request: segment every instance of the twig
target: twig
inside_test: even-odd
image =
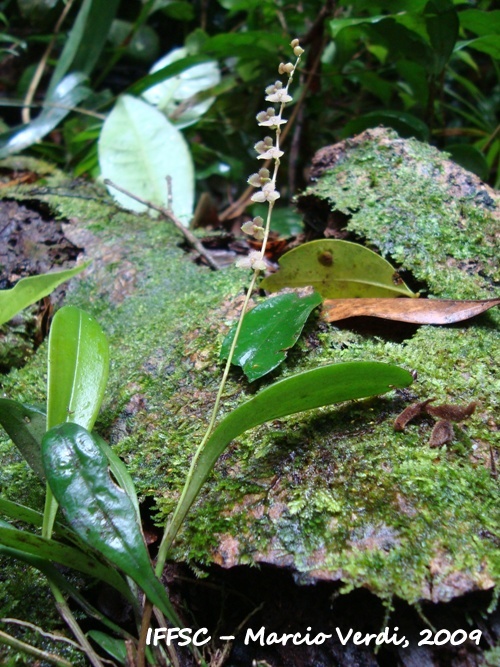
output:
[[[83,651],[83,649],[78,643],[71,639],[59,634],[55,634],[45,631],[40,627],[36,625],[29,622],[16,619],[12,618],[0,618],[0,622],[5,623],[12,623],[20,626],[27,627],[35,631],[41,635],[55,641],[59,641],[64,642],[69,644],[78,650]]]
[[[195,248],[198,252],[207,262],[213,270],[218,270],[221,268],[211,255],[209,251],[204,248],[200,240],[187,228],[183,224],[174,214],[171,210],[157,205],[134,194],[125,189],[108,179],[104,179],[104,183],[109,186],[130,197],[136,201],[143,204],[149,208],[158,211],[165,218],[174,224],[177,229],[181,232],[189,244]]]
[[[36,657],[37,659],[45,661],[58,667],[72,667],[72,663],[61,657],[37,648],[18,639],[0,630],[0,643],[3,643],[15,649]]]
[[[28,88],[24,101],[24,106],[22,110],[22,120],[25,124],[30,122],[30,106],[44,72],[47,61],[55,44],[56,38],[62,25],[74,2],[74,0],[68,0],[55,26],[52,37],[38,65]]]

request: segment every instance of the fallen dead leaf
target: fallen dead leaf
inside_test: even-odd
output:
[[[429,447],[439,447],[452,441],[454,434],[452,423],[446,420],[441,420],[436,423],[432,431],[429,442]]]
[[[471,318],[495,306],[500,305],[500,298],[481,300],[462,300],[419,299],[403,297],[399,298],[364,298],[342,299],[326,299],[323,304],[323,316],[326,321],[331,322],[357,316],[367,316],[399,321],[416,324],[450,324]]]

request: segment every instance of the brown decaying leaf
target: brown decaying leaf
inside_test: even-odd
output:
[[[402,412],[398,415],[394,422],[394,430],[399,431],[403,431],[408,423],[415,418],[419,416],[424,412],[427,404],[436,399],[431,398],[419,403],[415,403],[410,405]]]
[[[439,420],[435,425],[432,431],[429,442],[430,447],[439,447],[453,440],[454,433],[452,423],[446,420]]]
[[[456,422],[462,421],[474,413],[476,406],[476,402],[471,402],[466,406],[452,405],[446,404],[435,406],[427,405],[425,409],[426,412],[431,415],[438,418]]]
[[[471,318],[495,306],[500,305],[500,298],[481,300],[463,300],[419,299],[403,297],[399,298],[366,298],[344,299],[325,299],[323,306],[323,316],[326,321],[331,322],[357,316],[367,316],[399,321],[416,324],[450,324]]]

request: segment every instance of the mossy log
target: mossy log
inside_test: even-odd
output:
[[[499,382],[493,360],[499,358],[499,313],[498,308],[470,321],[447,327],[423,327],[396,331],[388,322],[374,329],[352,322],[333,327],[315,318],[275,378],[335,361],[374,360],[396,363],[418,372],[418,381],[406,391],[287,418],[256,429],[235,441],[221,459],[179,536],[173,556],[178,560],[224,565],[271,563],[292,570],[299,581],[339,580],[347,590],[364,586],[385,599],[446,601],[471,590],[488,590],[500,582],[499,486],[495,471]],[[165,223],[119,211],[100,189],[59,185],[54,191],[48,178],[47,187],[16,189],[12,197],[44,201],[64,223],[65,236],[94,261],[84,274],[71,282],[65,300],[95,314],[110,338],[112,365],[105,405],[97,427],[127,463],[142,497],[153,497],[157,522],[166,520],[178,499],[192,454],[203,434],[220,377],[219,346],[235,317],[249,276],[234,267],[216,273],[197,265],[179,246],[178,234]],[[299,199],[309,231],[359,240],[391,260],[406,279],[435,297],[452,298],[496,297],[500,196],[431,147],[378,129],[319,152],[312,167],[313,184]],[[437,450],[427,446],[433,420],[418,420],[401,433],[393,431],[394,418],[410,403],[432,397],[439,403],[477,403],[476,413],[455,428],[454,443]],[[2,394],[31,404],[45,401],[46,347],[44,343],[26,366],[2,377]],[[41,504],[42,491],[7,441],[3,439],[1,476],[3,493],[22,502]],[[223,409],[225,413],[257,389],[260,382],[248,386],[237,369],[231,374]]]

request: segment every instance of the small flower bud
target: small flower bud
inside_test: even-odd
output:
[[[304,50],[302,47],[298,46],[295,46],[293,50],[295,56],[297,57],[301,56],[304,52]]]
[[[294,67],[293,63],[287,62],[289,63],[281,63],[278,68],[279,74],[286,74],[289,76],[293,73]]]
[[[294,38],[290,44],[291,47],[294,48],[299,45],[299,39],[295,38],[295,40]]]

